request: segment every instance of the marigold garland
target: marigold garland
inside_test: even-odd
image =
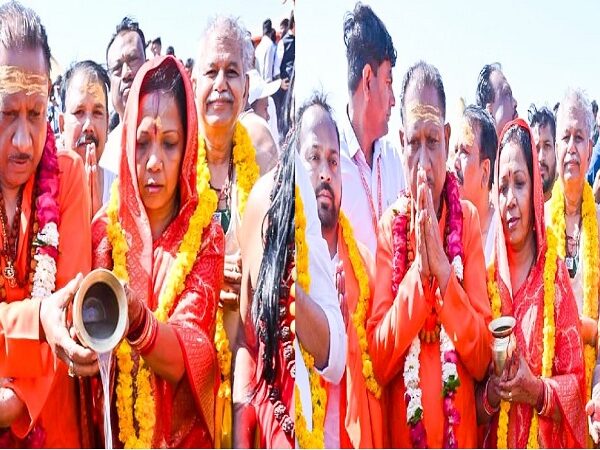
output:
[[[584,183],[581,208],[582,224],[581,244],[583,252],[583,304],[582,311],[583,315],[596,321],[598,320],[598,286],[600,274],[599,259],[598,226],[593,191],[588,183]],[[566,251],[566,230],[564,200],[564,188],[561,181],[557,180],[554,186],[550,203],[550,213],[551,221],[549,225],[553,228],[556,238],[557,252],[560,257],[564,259]],[[586,379],[587,399],[591,399],[592,381],[592,375],[596,362],[596,347],[586,343],[584,350],[585,372]]]
[[[297,384],[294,389],[295,397],[295,425],[298,442],[301,448],[324,448],[324,425],[327,397],[325,388],[321,384],[320,376],[314,369],[314,358],[300,347],[302,356],[308,371],[311,395],[312,413],[312,430],[309,430],[303,412],[300,394]],[[310,289],[310,281],[308,247],[305,234],[306,230],[306,218],[304,214],[304,208],[299,188],[296,184],[295,189],[295,232],[297,285],[307,293]]]
[[[557,251],[557,240],[552,230],[549,226],[546,231],[547,249],[544,272],[543,350],[541,376],[545,378],[551,377],[555,350],[555,311],[554,307]],[[497,449],[508,449],[508,431],[509,413],[511,405],[508,401],[501,400],[500,406],[497,436]],[[495,319],[501,316],[501,300],[497,284],[495,280],[495,268],[492,264],[488,269],[488,278],[487,282],[488,294],[491,300],[492,315]],[[528,437],[527,448],[539,448],[538,434],[539,426],[538,416],[534,410],[532,418]]]
[[[356,278],[358,283],[359,291],[358,300],[355,312],[352,315],[352,321],[357,333],[361,353],[362,367],[362,373],[366,383],[367,388],[376,398],[380,399],[382,390],[375,377],[371,358],[368,352],[368,344],[365,326],[370,297],[370,291],[368,275],[361,258],[354,236],[352,226],[344,213],[340,211],[338,221],[342,231],[342,236],[347,247],[350,261]]]
[[[119,371],[116,390],[117,396],[117,408],[119,420],[119,438],[126,448],[151,448],[156,420],[154,396],[152,392],[151,371],[142,357],[138,359],[138,367],[136,379],[136,398],[134,403],[133,396],[133,381],[132,374],[134,367],[131,346],[124,340],[116,350]],[[167,277],[167,284],[159,296],[158,305],[154,313],[157,320],[163,323],[167,321],[175,300],[184,289],[185,281],[193,266],[201,246],[203,230],[211,223],[213,213],[217,205],[217,197],[210,187],[210,173],[206,160],[206,151],[201,144],[198,149],[196,168],[196,188],[198,195],[198,202],[178,250],[176,257]],[[129,279],[126,266],[128,247],[124,232],[118,219],[119,197],[117,180],[112,185],[111,196],[107,210],[108,221],[107,234],[112,247],[113,271],[120,280],[126,283]],[[134,414],[138,427],[137,433],[134,424]]]
[[[260,172],[258,164],[256,162],[256,152],[245,127],[238,121],[235,125],[233,140],[233,145],[232,156],[236,173],[237,207],[240,217],[242,216],[246,205],[247,199],[252,188],[259,177]],[[229,342],[223,322],[223,313],[222,308],[218,308],[214,341],[217,353],[221,377],[221,383],[219,387],[218,394],[218,398],[231,399],[231,365],[232,357],[229,347]],[[205,141],[201,136],[199,139],[199,147],[206,154]],[[211,215],[216,211],[217,203],[211,211]]]

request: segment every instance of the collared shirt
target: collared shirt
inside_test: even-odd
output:
[[[295,180],[301,194],[306,218],[306,240],[309,251],[310,295],[313,300],[318,303],[327,318],[330,332],[329,359],[326,367],[318,372],[328,383],[339,384],[345,370],[347,350],[347,341],[344,323],[338,302],[333,275],[334,271],[326,241],[322,238],[320,221],[318,217],[316,199],[309,177],[297,152],[295,158]],[[296,357],[296,384],[299,388],[303,411],[308,427],[312,430],[312,409],[308,374],[296,339],[295,343]]]
[[[396,200],[398,196],[406,187],[404,171],[399,151],[384,137],[375,141],[372,167],[368,166],[346,111],[339,122],[340,130],[340,150],[342,174],[342,202],[341,207],[352,225],[356,239],[365,245],[374,256],[376,252],[377,244],[376,226],[375,228],[373,212],[377,223],[385,210]]]

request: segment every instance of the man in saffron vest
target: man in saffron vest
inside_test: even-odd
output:
[[[476,447],[477,441],[474,383],[485,375],[490,361],[490,335],[487,327],[491,314],[486,288],[484,259],[478,215],[471,203],[461,201],[455,176],[446,172],[450,126],[445,123],[445,94],[440,74],[436,68],[420,61],[409,69],[403,80],[401,98],[403,158],[409,182],[409,193],[400,197],[386,212],[380,221],[376,259],[377,269],[372,314],[368,323],[369,350],[378,382],[384,386],[384,415],[388,420],[386,445],[390,447]]]
[[[344,315],[346,336],[348,341],[348,351],[344,376],[339,384],[328,384],[327,395],[327,408],[325,420],[325,447],[330,448],[380,448],[382,444],[382,424],[381,409],[378,398],[380,391],[371,369],[370,375],[364,375],[364,358],[368,357],[365,329],[365,320],[370,309],[373,289],[374,261],[366,246],[356,240],[348,219],[340,213],[342,190],[340,159],[339,136],[330,107],[321,95],[315,94],[299,109],[298,120],[301,159],[309,174],[316,197],[322,234],[328,245],[329,253],[336,272],[335,277],[341,309]],[[361,337],[365,347],[361,349]]]
[[[80,417],[77,411],[77,390],[74,375],[93,375],[98,369],[95,353],[74,343],[65,323],[66,308],[81,280],[79,273],[87,273],[91,265],[90,202],[81,158],[71,150],[57,153],[52,131],[46,120],[49,87],[50,53],[45,29],[36,13],[13,1],[0,6],[0,231],[2,249],[0,259],[0,378],[0,447],[77,447],[88,445],[79,429]]]

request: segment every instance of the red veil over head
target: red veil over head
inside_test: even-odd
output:
[[[180,206],[178,215],[168,228],[178,235],[170,239],[178,245],[182,239],[198,201],[198,194],[196,190],[196,164],[198,144],[198,126],[192,86],[184,68],[178,60],[169,55],[155,58],[146,62],[139,70],[134,80],[128,99],[124,116],[122,143],[121,147],[123,151],[120,158],[119,187],[120,201],[119,218],[128,240],[130,254],[138,256],[126,259],[130,287],[136,292],[141,300],[153,309],[157,306],[151,303],[152,295],[151,286],[153,244],[149,221],[138,188],[136,166],[137,127],[140,103],[140,93],[144,84],[152,73],[160,67],[172,65],[182,74],[186,100],[186,144],[180,172],[179,185]]]
[[[530,137],[533,174],[532,204],[534,219],[534,230],[537,247],[534,263],[524,284],[516,291],[512,288],[506,243],[502,225],[498,226],[495,251],[496,280],[502,302],[501,315],[515,316],[517,322],[514,333],[520,354],[524,357],[534,376],[541,376],[543,345],[544,281],[544,270],[547,252],[546,230],[544,220],[544,203],[542,183],[534,140],[529,127],[523,119],[515,119],[505,126],[500,137],[495,169],[494,204],[499,212],[499,182],[501,143],[505,135],[515,126],[526,130]],[[554,304],[555,312],[555,353],[551,378],[545,379],[552,392],[551,400],[554,410],[558,409],[562,417],[557,423],[551,417],[539,416],[539,438],[540,448],[568,448],[585,446],[586,426],[585,414],[583,409],[585,392],[583,355],[577,306],[571,288],[567,270],[563,261],[557,257]],[[532,406],[514,402],[510,409],[508,447],[526,448],[531,419],[534,413]],[[496,447],[498,415],[491,422],[490,432],[486,437],[485,447]]]

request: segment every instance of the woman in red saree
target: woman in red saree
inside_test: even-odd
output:
[[[117,446],[166,447],[212,447],[214,440],[214,408],[218,379],[217,361],[213,342],[217,301],[223,279],[224,241],[222,230],[212,219],[216,198],[206,182],[207,171],[203,149],[198,149],[197,122],[192,87],[182,65],[173,56],[151,59],[141,67],[134,80],[125,113],[118,187],[113,189],[111,200],[93,222],[93,266],[111,269],[120,279],[128,279],[129,303],[129,327],[126,346],[117,347],[111,386],[113,441]],[[195,235],[197,248],[190,244]]]
[[[541,448],[585,447],[584,380],[584,368],[577,307],[570,286],[568,274],[564,262],[548,249],[547,239],[553,239],[544,226],[542,181],[532,136],[529,128],[523,120],[518,119],[506,124],[500,139],[495,177],[495,197],[502,221],[497,233],[493,272],[493,282],[489,282],[493,315],[512,316],[516,319],[513,337],[516,341],[516,348],[507,361],[501,376],[497,377],[492,372],[477,396],[480,422],[489,422],[484,447],[524,448],[533,443]]]

